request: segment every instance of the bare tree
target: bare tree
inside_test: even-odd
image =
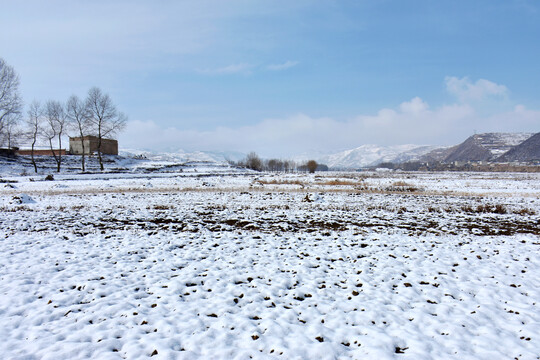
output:
[[[278,167],[277,164],[278,160],[276,159],[270,159],[265,162],[266,171],[267,170],[272,172],[277,171],[278,171]]]
[[[311,173],[315,173],[316,169],[317,171],[318,163],[314,160],[309,160],[306,165],[307,170]]]
[[[82,149],[82,171],[85,172],[85,149],[84,136],[88,135],[90,128],[90,124],[89,113],[86,102],[81,101],[77,96],[73,95],[68,99],[66,106],[66,114],[69,121],[70,126],[76,134],[80,137],[81,141]]]
[[[109,137],[114,135],[125,127],[128,118],[122,113],[118,112],[116,108],[108,94],[104,94],[99,88],[93,86],[89,91],[86,103],[89,114],[89,120],[98,138],[98,144],[97,149],[101,172],[104,170],[102,155],[102,142],[105,137]]]
[[[47,102],[45,110],[47,126],[45,128],[44,135],[49,143],[52,154],[57,164],[57,172],[60,172],[62,156],[61,157],[62,139],[66,125],[66,116],[63,105],[60,102],[51,100]],[[53,139],[58,138],[58,155],[53,146]]]
[[[34,150],[39,136],[41,132],[42,127],[42,123],[43,109],[41,105],[38,101],[33,101],[30,105],[27,113],[26,126],[28,139],[31,141],[31,158],[32,164],[36,173],[38,172],[37,165],[35,161],[34,154]]]
[[[21,113],[22,101],[19,94],[18,88],[19,84],[19,80],[18,76],[12,67],[7,64],[1,57],[0,60],[0,133],[3,133],[4,129],[4,123],[8,117],[12,117]]]
[[[246,166],[247,168],[258,171],[262,171],[263,169],[263,162],[258,155],[254,152],[250,152],[247,156],[245,160]]]
[[[22,134],[20,127],[20,114],[12,113],[4,117],[3,124],[3,130],[0,134],[1,138],[0,143],[6,145],[9,150],[14,146],[18,145],[18,141],[19,141]]]
[[[295,166],[294,161],[286,160],[283,163],[283,171],[286,172],[291,172],[293,171]]]

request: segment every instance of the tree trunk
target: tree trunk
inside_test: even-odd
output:
[[[81,137],[82,153],[82,172],[85,172],[85,151],[84,142],[82,134],[81,133]]]
[[[61,166],[61,136],[60,134],[58,138],[59,144],[59,151],[57,165],[57,172],[60,172]]]
[[[34,148],[36,141],[36,139],[34,138],[31,149],[31,160],[36,174],[38,172],[37,165],[34,158]]]
[[[103,160],[102,162],[101,145],[102,141],[101,134],[99,134],[98,139],[98,147],[97,147],[99,163],[100,163],[100,167],[101,171],[104,171]]]
[[[57,164],[57,168],[58,170],[57,169],[58,173],[60,171],[59,166],[59,162],[53,147],[52,140],[52,138],[49,138],[49,142],[51,151],[53,155],[54,159]]]

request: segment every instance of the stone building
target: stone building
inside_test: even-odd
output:
[[[84,151],[86,155],[92,154],[97,152],[98,148],[98,137],[94,136],[86,136],[82,137],[70,137],[70,148],[69,153],[75,155],[82,155],[83,151],[83,141],[84,143]],[[118,155],[118,144],[117,140],[109,139],[101,139],[101,153],[108,155]]]

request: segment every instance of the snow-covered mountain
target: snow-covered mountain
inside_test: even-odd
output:
[[[463,162],[470,161],[495,161],[499,157],[530,138],[534,134],[530,133],[483,133],[472,135],[460,144],[450,147],[437,149],[425,155],[421,160],[424,161],[440,161],[449,163],[457,161]]]
[[[514,147],[505,153],[496,160],[498,161],[518,161],[522,162],[533,161],[540,161],[540,132],[535,134],[520,144]]]
[[[357,148],[336,153],[320,156],[316,160],[319,162],[327,165],[332,169],[357,169],[362,167],[371,166],[384,162],[403,162],[416,160],[436,147],[430,146],[422,146],[410,144],[393,146],[383,146],[368,144],[370,145],[363,145]]]
[[[237,152],[200,151],[187,152],[181,149],[174,152],[155,152],[143,150],[127,149],[121,149],[119,155],[127,157],[137,157],[157,161],[163,161],[180,163],[191,162],[209,162],[221,164],[227,163],[229,160],[236,161],[244,158],[245,154]]]

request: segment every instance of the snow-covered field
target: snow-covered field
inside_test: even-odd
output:
[[[2,176],[0,195],[0,354],[4,359],[128,359],[152,357],[158,359],[352,359],[540,359],[540,174],[388,173],[257,174],[201,164],[174,172],[141,171],[103,174],[64,173],[47,182],[43,174]]]

